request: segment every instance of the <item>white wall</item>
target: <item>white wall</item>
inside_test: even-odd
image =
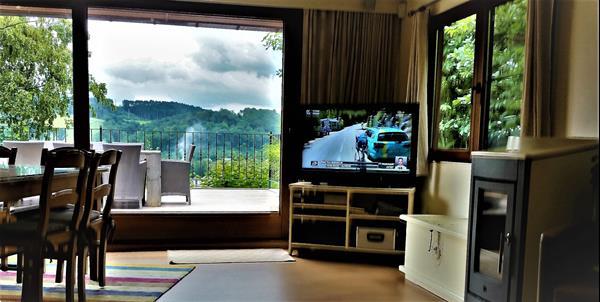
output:
[[[598,45],[598,0],[558,0],[556,10],[556,25],[553,87],[554,85],[554,111],[555,121],[553,129],[556,136],[579,137],[599,137],[598,125],[599,120],[598,115],[599,92],[598,61],[599,52]]]
[[[445,162],[433,162],[430,166],[430,173],[425,183],[421,196],[423,203],[423,212],[429,214],[436,214],[447,215],[462,218],[468,218],[470,190],[471,167],[471,163]]]

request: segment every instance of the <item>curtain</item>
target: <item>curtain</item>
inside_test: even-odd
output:
[[[552,57],[552,43],[555,1],[553,0],[529,0],[528,4],[527,21],[527,29],[525,41],[525,56],[523,98],[521,112],[522,136],[529,136],[538,137],[551,135],[551,124],[552,116],[551,109]]]
[[[400,48],[400,18],[392,14],[379,14],[333,11],[306,10],[304,15],[303,46],[303,66],[301,100],[301,104],[367,104],[371,103],[399,101],[399,88],[396,84],[399,70],[399,57],[395,54]]]
[[[406,17],[403,21],[403,27],[408,27],[402,39],[408,41],[409,50],[408,55],[408,67],[406,79],[406,86],[405,103],[419,103],[419,118],[417,148],[417,162],[416,175],[427,175],[428,171],[428,131],[427,86],[428,54],[428,28],[427,28],[429,13],[428,11],[422,11]]]

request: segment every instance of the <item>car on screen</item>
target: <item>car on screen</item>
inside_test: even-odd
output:
[[[367,143],[367,153],[368,157],[371,161],[386,162],[393,162],[396,156],[410,157],[411,143],[409,136],[402,130],[395,128],[383,128],[369,128],[366,132],[368,136]]]

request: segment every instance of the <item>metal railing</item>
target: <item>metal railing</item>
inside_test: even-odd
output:
[[[280,151],[281,134],[265,133],[197,132],[193,131],[155,131],[95,128],[90,130],[90,141],[94,143],[105,142],[143,143],[145,150],[160,150],[163,159],[189,159],[190,144],[196,146],[191,164],[191,187],[231,187],[254,188],[275,188],[279,187]],[[62,141],[73,141],[73,129],[61,128],[55,128],[41,135],[29,133],[28,139],[33,140]],[[7,140],[12,139],[9,131],[5,128],[0,127],[0,140]]]

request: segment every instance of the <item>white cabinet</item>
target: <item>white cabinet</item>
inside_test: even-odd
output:
[[[406,237],[405,260],[404,265],[399,268],[405,275],[406,279],[426,289],[448,301],[463,301],[466,265],[468,219],[455,218],[441,215],[401,215],[401,219],[407,222]]]

